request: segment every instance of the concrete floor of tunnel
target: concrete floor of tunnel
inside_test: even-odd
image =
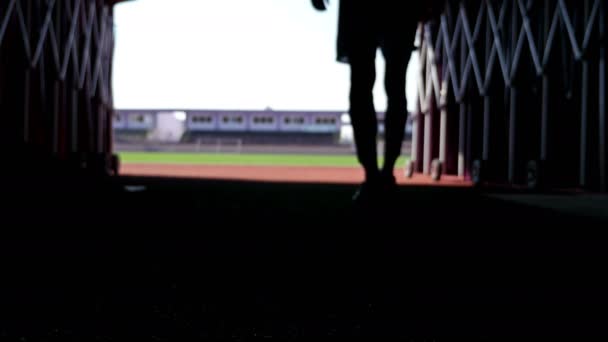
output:
[[[59,336],[109,336],[121,334],[163,338],[172,336],[195,337],[364,337],[447,338],[452,337],[591,336],[604,335],[605,307],[608,302],[601,270],[606,256],[605,241],[594,228],[603,226],[603,221],[488,197],[485,192],[467,188],[400,187],[394,211],[363,211],[352,207],[349,201],[355,185],[290,184],[153,178],[117,178],[76,186],[67,191],[61,186],[42,191],[38,188],[25,191],[30,210],[37,208],[36,215],[25,216],[15,207],[14,213],[35,224],[44,232],[24,238],[4,239],[0,250],[3,273],[1,317],[0,334],[56,331]],[[52,201],[58,188],[65,192],[66,201]],[[59,236],[69,226],[77,228],[71,235]],[[70,218],[68,210],[80,213]]]
[[[452,230],[456,227],[467,227],[464,231],[477,230],[479,226],[491,226],[495,229],[482,229],[489,232],[504,229],[513,232],[523,229],[529,232],[523,225],[528,223],[540,233],[547,226],[552,226],[552,235],[561,230],[555,226],[566,226],[570,223],[577,226],[600,226],[608,220],[608,203],[604,196],[588,196],[557,192],[544,194],[529,193],[510,190],[419,185],[400,186],[395,197],[389,202],[373,207],[357,207],[350,200],[358,185],[340,184],[294,183],[165,178],[123,177],[116,183],[120,188],[120,200],[115,203],[118,210],[126,208],[144,211],[149,208],[165,209],[169,220],[181,216],[185,219],[222,223],[224,227],[243,220],[250,226],[262,227],[310,225],[338,229],[344,226],[366,226],[413,232],[438,229]],[[145,220],[146,214],[132,215],[123,212],[124,216]]]

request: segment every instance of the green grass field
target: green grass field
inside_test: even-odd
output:
[[[354,155],[293,155],[271,154],[217,154],[195,153],[171,153],[149,152],[123,152],[119,154],[122,163],[178,164],[209,165],[237,165],[270,166],[336,167],[355,167],[359,165]],[[399,166],[404,165],[407,159],[403,156],[398,163]]]

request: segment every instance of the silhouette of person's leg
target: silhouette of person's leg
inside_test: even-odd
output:
[[[376,47],[374,43],[366,44],[362,43],[350,54],[349,59],[351,70],[350,111],[351,120],[353,127],[358,159],[364,169],[367,182],[372,182],[378,178],[379,172],[378,168],[376,144],[377,132],[377,121],[373,97],[373,89],[376,77],[375,63]]]
[[[385,86],[388,102],[385,120],[385,157],[382,172],[383,176],[394,181],[393,172],[397,160],[400,156],[404,137],[407,117],[406,80],[406,73],[411,51],[401,40],[396,42],[388,42],[383,48],[383,52],[386,62]]]

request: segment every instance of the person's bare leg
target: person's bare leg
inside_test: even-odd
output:
[[[378,178],[379,172],[378,168],[376,143],[377,135],[377,121],[373,97],[373,89],[376,77],[375,64],[375,47],[371,46],[367,47],[362,47],[350,57],[351,75],[350,108],[350,114],[353,127],[358,159],[365,171],[366,182],[373,182]]]
[[[385,86],[388,102],[385,120],[385,140],[384,163],[381,173],[385,179],[394,182],[393,170],[397,161],[400,156],[405,133],[407,117],[406,78],[407,67],[409,62],[410,52],[402,47],[389,47],[385,52],[386,65]]]

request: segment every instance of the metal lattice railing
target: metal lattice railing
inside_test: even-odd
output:
[[[527,182],[536,185],[541,176],[549,179],[553,175],[568,173],[555,166],[561,163],[578,163],[576,184],[586,188],[592,183],[605,192],[607,179],[606,152],[606,13],[608,6],[605,0],[568,1],[564,0],[456,0],[447,2],[445,10],[439,19],[422,25],[419,31],[419,49],[422,65],[418,90],[418,113],[415,117],[412,160],[412,170],[428,174],[439,169],[454,173],[461,177],[469,176],[476,181],[484,181],[492,164],[505,169],[505,174],[496,176],[499,180],[513,184],[520,182],[523,170]],[[563,131],[559,106],[560,101],[567,101],[578,127],[569,127],[578,144],[576,161],[573,154],[566,158],[555,157],[561,152],[554,142]],[[504,118],[501,137],[493,127]],[[525,169],[518,166],[525,157],[530,160]],[[504,165],[500,165],[501,151],[507,156]],[[495,146],[506,145],[503,151]]]
[[[115,1],[87,0],[5,0],[0,3],[0,54],[11,55],[11,65],[0,65],[7,70],[13,70],[12,75],[22,75],[3,82],[23,87],[23,98],[4,101],[6,110],[22,113],[22,143],[49,146],[53,154],[61,156],[71,153],[106,153],[111,150],[111,116],[113,104],[111,86],[111,71],[113,48],[113,27],[112,6]],[[14,68],[23,69],[15,74]]]

